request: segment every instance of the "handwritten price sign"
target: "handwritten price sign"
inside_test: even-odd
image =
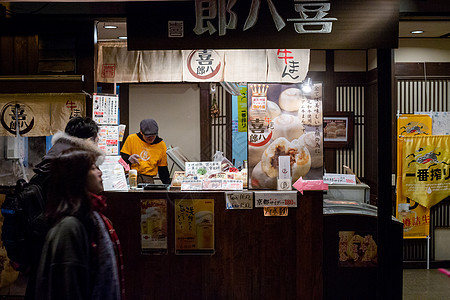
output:
[[[288,216],[288,207],[264,207],[264,216]]]
[[[235,192],[231,193],[226,193],[226,209],[253,209],[253,193],[251,192]]]

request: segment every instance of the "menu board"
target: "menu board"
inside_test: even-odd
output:
[[[100,149],[104,151],[107,155],[118,155],[119,153],[119,126],[112,125],[108,125],[106,126],[99,126],[99,132],[98,136],[99,138],[98,145]]]
[[[102,125],[118,125],[119,119],[119,100],[118,95],[108,95],[94,94],[93,99],[93,119],[97,124]]]

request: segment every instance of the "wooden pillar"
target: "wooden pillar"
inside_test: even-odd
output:
[[[334,50],[326,50],[326,66],[325,79],[323,89],[324,89],[323,106],[323,115],[326,116],[327,114],[336,112],[336,89],[335,85],[334,62]],[[336,149],[324,149],[324,167],[328,173],[332,173],[336,172]]]
[[[377,155],[378,167],[378,255],[377,299],[390,299],[392,288],[392,275],[389,263],[389,244],[391,233],[390,228],[392,213],[392,199],[391,192],[392,186],[391,182],[392,166],[392,120],[393,86],[394,56],[393,49],[377,49],[378,87],[378,126],[378,151]]]
[[[211,106],[210,95],[210,88],[209,83],[200,83],[200,135],[200,161],[210,161],[212,157],[211,152],[211,119],[210,110]]]

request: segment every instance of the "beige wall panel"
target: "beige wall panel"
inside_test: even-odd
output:
[[[148,118],[152,118],[156,120],[159,126],[159,136],[163,138],[167,146],[179,146],[183,152],[190,160],[199,161],[200,157],[200,90],[197,84],[136,84],[130,86],[129,113],[130,133],[136,133],[139,129],[139,124],[142,119]],[[169,158],[169,168],[172,166]]]
[[[399,48],[395,50],[395,62],[450,62],[450,39],[399,39]]]

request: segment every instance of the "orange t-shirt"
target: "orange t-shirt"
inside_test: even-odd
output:
[[[121,150],[124,153],[130,155],[134,154],[138,154],[141,158],[139,160],[139,164],[132,164],[131,167],[132,169],[136,169],[138,173],[151,176],[156,176],[158,173],[158,166],[167,166],[167,156],[166,152],[167,148],[165,143],[166,142],[162,141],[156,144],[149,144],[140,139],[137,134],[133,134],[128,136]]]

